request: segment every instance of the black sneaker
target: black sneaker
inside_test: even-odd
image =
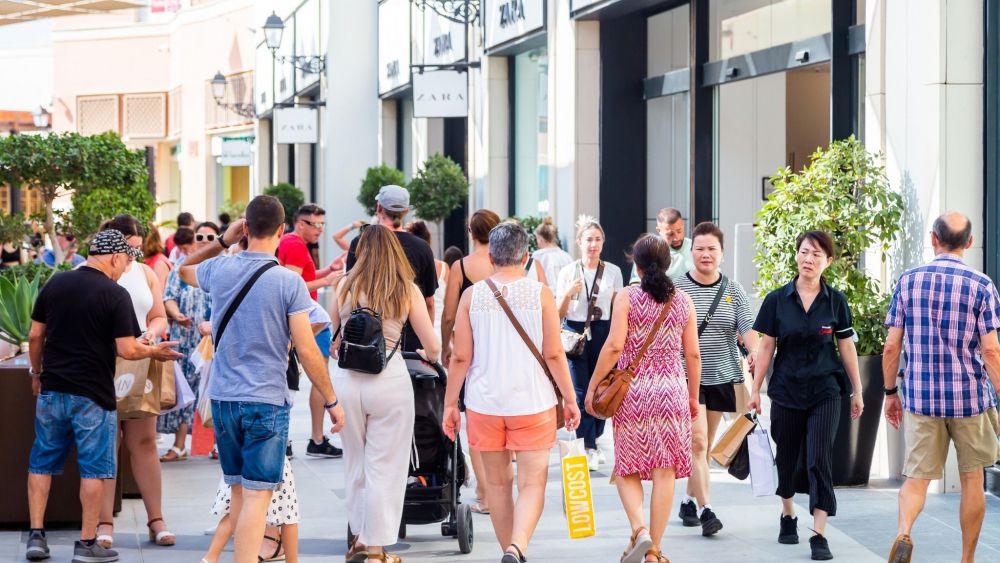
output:
[[[292,446],[292,442],[293,441],[289,440],[286,446],[286,456],[289,460],[294,458],[294,452]]]
[[[797,532],[797,517],[782,515],[780,519],[780,531],[779,533],[778,542],[782,544],[799,544],[799,538]]]
[[[834,558],[829,548],[828,540],[823,536],[817,533],[810,538],[811,556],[812,560],[830,560]]]
[[[717,533],[724,527],[721,521],[710,508],[705,507],[699,519],[702,529],[702,535],[708,537]]]
[[[341,458],[343,454],[342,450],[334,446],[330,443],[328,438],[324,437],[322,443],[317,444],[310,438],[307,448],[306,455],[310,457],[331,458]]]
[[[689,501],[680,503],[679,516],[684,527],[695,527],[700,525],[700,521],[697,512],[697,508],[694,501]]]
[[[30,531],[26,545],[26,558],[30,561],[40,561],[50,558],[50,551],[47,544],[47,540],[44,532],[38,531]]]
[[[91,545],[87,545],[81,541],[77,540],[74,545],[74,556],[71,563],[105,563],[114,562],[120,560],[116,551],[104,548],[95,542]]]

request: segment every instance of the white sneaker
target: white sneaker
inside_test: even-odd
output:
[[[599,445],[596,450],[598,459],[601,464],[606,464],[607,460],[605,454],[603,450]]]
[[[598,450],[594,449],[587,449],[587,455],[588,467],[590,472],[598,471],[600,466],[600,462]]]

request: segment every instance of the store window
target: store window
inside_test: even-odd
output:
[[[513,59],[513,148],[514,164],[513,168],[514,208],[515,214],[519,216],[545,215],[551,213],[548,187],[549,165],[547,156],[548,102],[548,64],[547,51],[543,48],[516,55]]]
[[[710,60],[723,59],[827,33],[831,31],[831,0],[710,0]]]

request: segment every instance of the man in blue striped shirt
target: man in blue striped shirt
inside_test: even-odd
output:
[[[886,397],[885,416],[896,429],[905,417],[906,459],[903,472],[906,478],[899,494],[899,533],[890,553],[889,562],[909,562],[913,547],[909,531],[923,507],[930,480],[942,479],[950,441],[955,445],[961,479],[962,495],[960,513],[963,541],[963,561],[972,561],[984,517],[983,468],[994,465],[998,458],[996,388],[1000,387],[1000,344],[996,335],[1000,324],[1000,297],[990,278],[963,263],[964,252],[972,245],[971,220],[958,213],[947,213],[935,219],[930,238],[936,256],[931,262],[906,271],[897,283],[885,323],[889,330],[883,354],[883,372]],[[896,381],[902,349],[907,355],[900,395]]]

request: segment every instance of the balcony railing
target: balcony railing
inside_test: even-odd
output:
[[[253,71],[246,71],[226,76],[227,82],[226,92],[221,101],[226,107],[216,102],[212,92],[212,85],[207,81],[205,85],[206,115],[206,128],[211,129],[221,128],[253,123],[254,118],[236,112],[231,108],[238,106],[250,109],[254,108],[253,87],[254,76]]]

